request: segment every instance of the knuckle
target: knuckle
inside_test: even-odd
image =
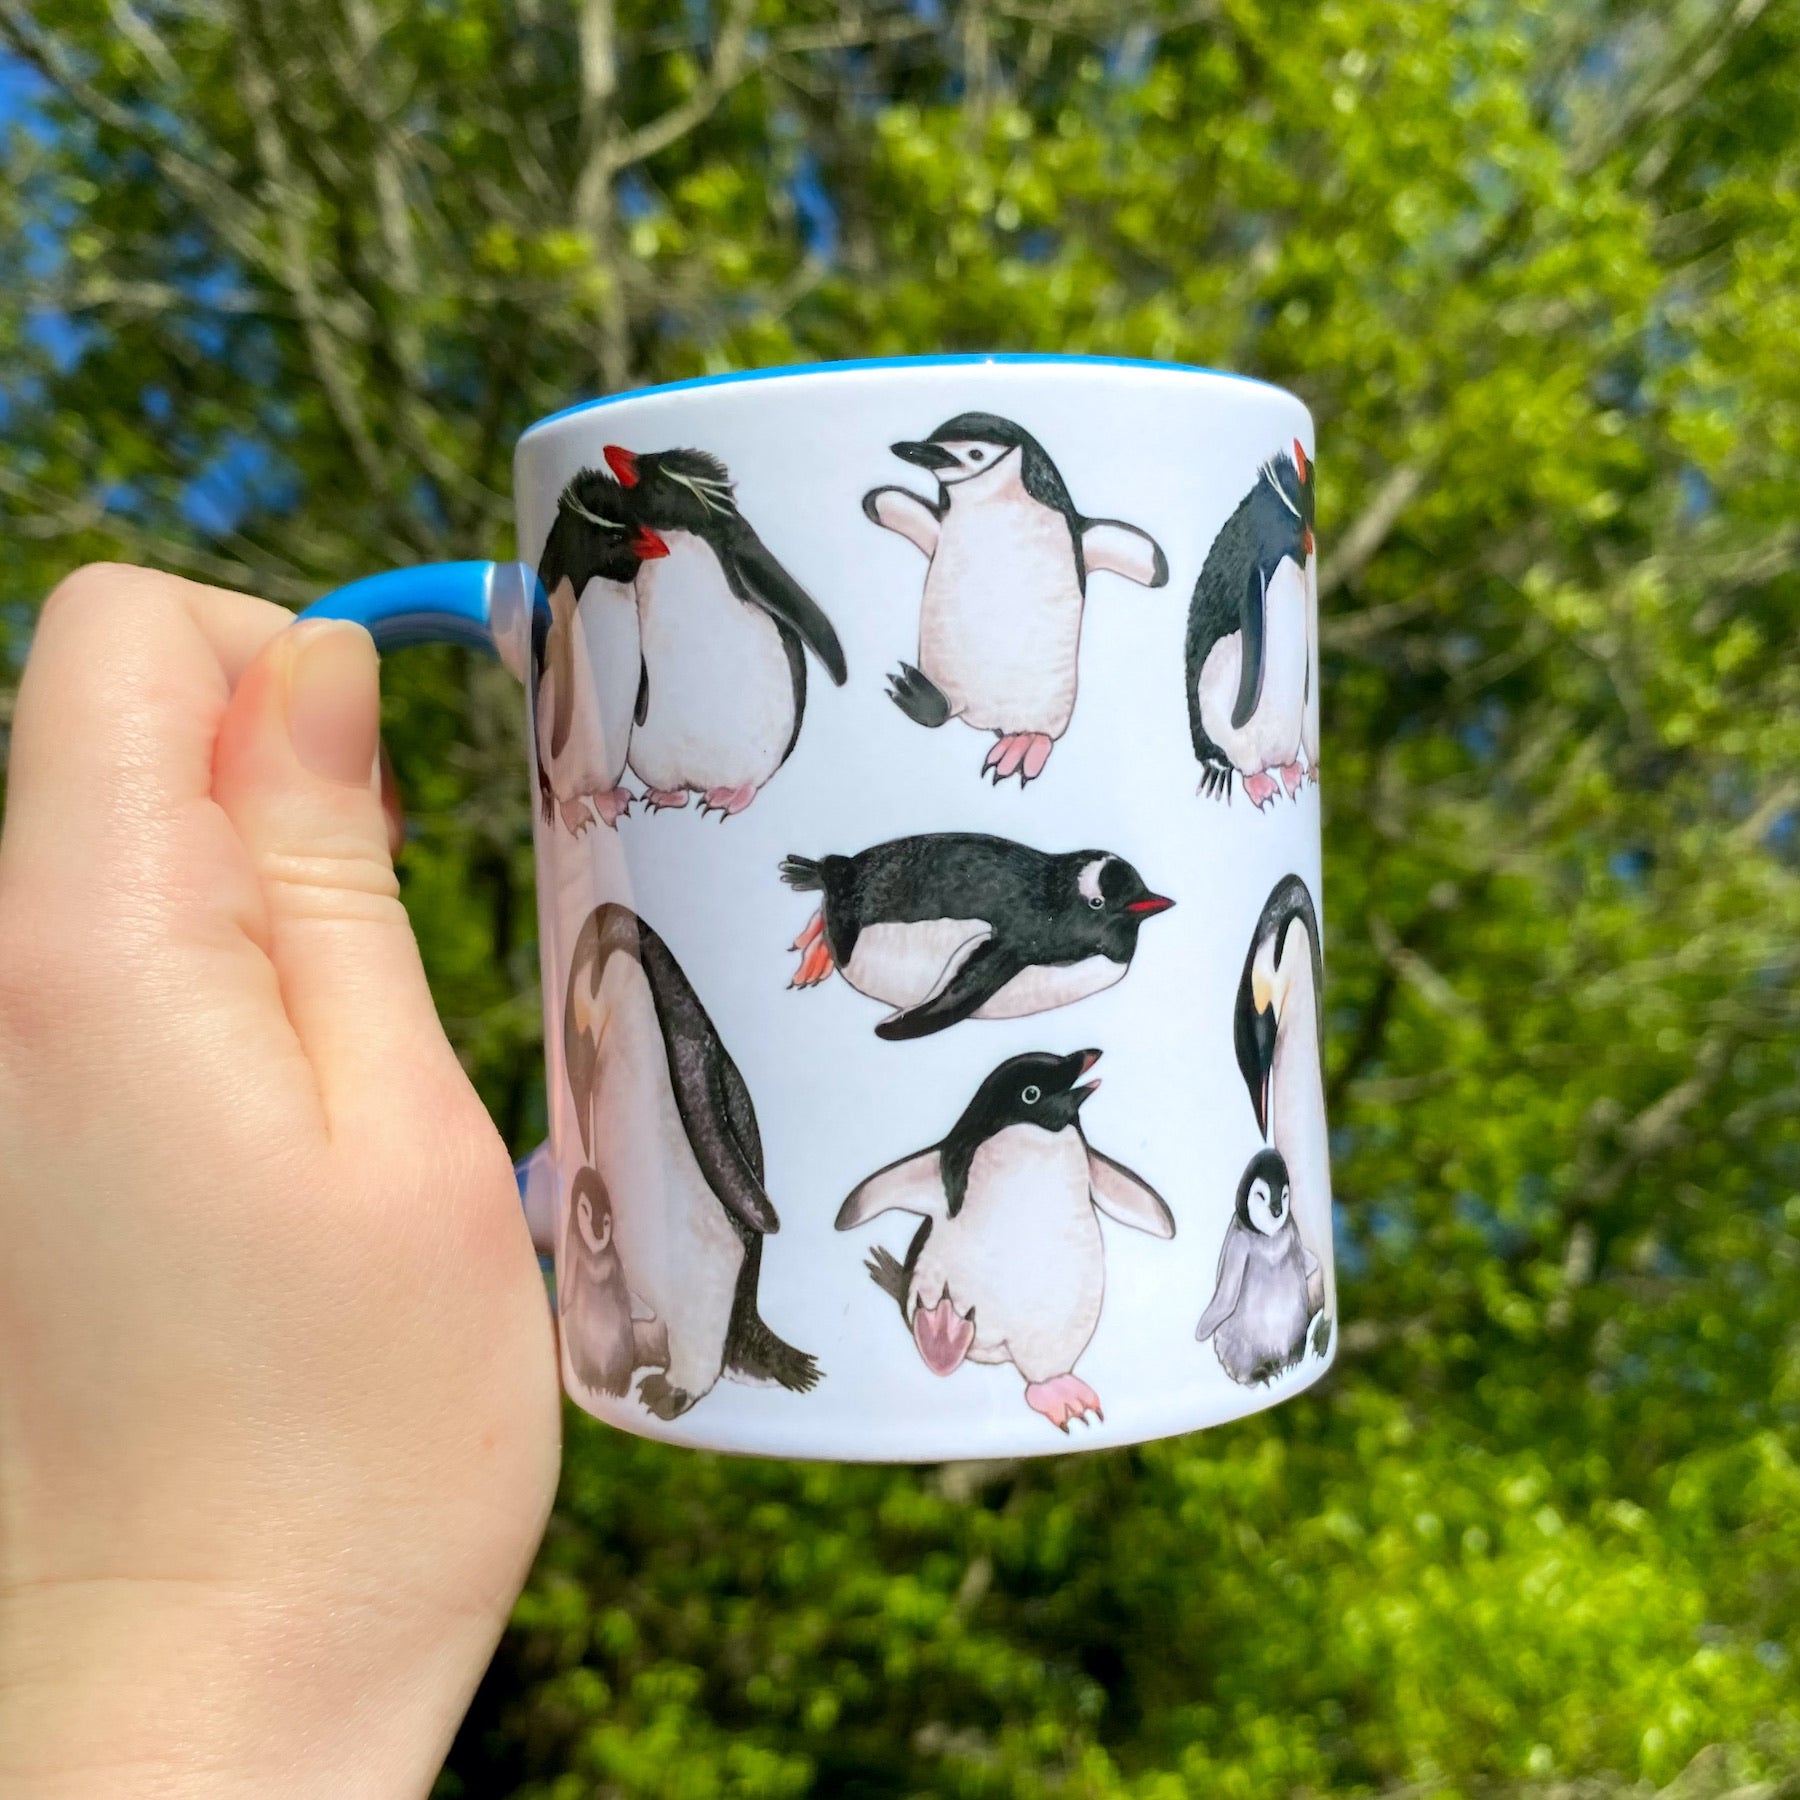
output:
[[[356,920],[385,924],[406,920],[397,877],[386,855],[370,847],[354,846],[301,855],[266,851],[258,860],[258,869],[270,900],[271,911],[284,919]]]
[[[79,615],[114,604],[141,604],[147,596],[168,593],[177,578],[125,563],[98,561],[80,566],[60,581],[45,600],[40,615],[40,629],[71,614]]]

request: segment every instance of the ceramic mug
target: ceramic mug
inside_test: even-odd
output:
[[[1298,399],[1263,383],[1186,367],[1064,356],[948,356],[755,371],[636,391],[569,408],[528,428],[514,457],[520,563],[443,564],[371,577],[310,610],[364,622],[383,646],[443,636],[493,647],[528,689],[551,1134],[522,1176],[535,1231],[553,1248],[564,1382],[579,1405],[626,1430],[686,1445],[793,1457],[926,1460],[1023,1455],[1136,1441],[1231,1420],[1300,1391],[1329,1367],[1337,1339],[1321,1041],[1319,738],[1312,420]]]

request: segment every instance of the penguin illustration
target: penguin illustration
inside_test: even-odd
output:
[[[1274,887],[1256,925],[1240,979],[1234,1017],[1235,1049],[1260,1132],[1282,1157],[1290,1177],[1292,1214],[1303,1242],[1324,1262],[1331,1242],[1332,1204],[1322,1062],[1322,964],[1318,923],[1311,898],[1301,877],[1289,874]],[[1335,1296],[1335,1278],[1327,1274],[1324,1312],[1315,1348],[1322,1351],[1329,1336]]]
[[[849,1230],[893,1208],[922,1216],[903,1263],[879,1247],[866,1265],[875,1284],[894,1299],[928,1369],[946,1377],[967,1361],[1013,1364],[1024,1378],[1026,1403],[1066,1434],[1072,1417],[1103,1416],[1098,1395],[1072,1371],[1098,1325],[1104,1293],[1104,1246],[1097,1213],[1165,1240],[1174,1237],[1175,1224],[1167,1204],[1138,1175],[1089,1146],[1077,1116],[1100,1082],[1076,1085],[1101,1055],[1092,1048],[1061,1057],[1042,1052],[1014,1056],[992,1071],[943,1141],[879,1170],[848,1195],[836,1219],[837,1230]]]
[[[939,495],[930,501],[903,487],[879,487],[864,496],[863,511],[874,522],[907,538],[928,558],[920,623],[918,665],[904,664],[891,680],[890,697],[915,722],[933,728],[954,717],[996,736],[982,768],[997,783],[1018,773],[1022,786],[1042,773],[1055,742],[1068,727],[1076,697],[1078,651],[1088,575],[1106,570],[1153,589],[1166,584],[1169,566],[1159,545],[1143,530],[1117,520],[1089,518],[1078,512],[1054,463],[1034,437],[1014,421],[973,411],[944,422],[924,440],[894,443],[894,454],[936,475]]]
[[[547,604],[534,609],[532,625],[534,724],[540,798],[546,825],[559,813],[566,828],[579,836],[596,818],[610,827],[629,808],[631,795],[621,784],[642,671],[634,580],[642,563],[667,556],[667,546],[655,532],[631,521],[623,490],[608,475],[584,469],[563,489],[538,569]]]
[[[1266,1148],[1252,1156],[1238,1187],[1235,1219],[1228,1228],[1222,1248],[1214,1294],[1196,1328],[1196,1341],[1212,1340],[1221,1365],[1233,1380],[1243,1385],[1263,1384],[1300,1363],[1305,1357],[1309,1325],[1324,1307],[1323,1271],[1318,1258],[1301,1241],[1291,1213],[1288,1169],[1279,1151]]]
[[[1318,647],[1316,568],[1314,560],[1314,470],[1297,438],[1290,455],[1284,450],[1262,467],[1251,490],[1221,529],[1206,557],[1191,600],[1186,645],[1186,680],[1191,740],[1202,769],[1201,793],[1228,797],[1234,772],[1254,805],[1263,809],[1283,790],[1291,797],[1318,766]]]
[[[1130,862],[1100,849],[1053,855],[999,837],[967,833],[942,833],[892,840],[851,856],[787,857],[780,866],[783,879],[797,890],[822,892],[824,902],[793,946],[803,957],[791,985],[809,988],[838,970],[852,987],[897,1009],[875,1027],[886,1040],[922,1037],[968,1018],[1009,1019],[1065,1005],[1116,984],[1128,970],[1143,922],[1174,904],[1148,888]]]
[[[622,1398],[629,1390],[632,1376],[638,1367],[666,1368],[669,1359],[665,1332],[649,1317],[649,1308],[630,1293],[613,1240],[614,1222],[610,1199],[598,1172],[584,1165],[574,1178],[559,1270],[558,1299],[559,1330],[568,1366],[579,1383],[594,1391]]]
[[[847,680],[843,652],[831,622],[769,550],[738,509],[728,472],[719,460],[700,450],[678,449],[642,454],[611,444],[602,453],[621,486],[630,491],[634,514],[667,544],[668,556],[640,573],[636,589],[644,669],[628,761],[648,790],[645,797],[653,810],[686,806],[690,792],[700,793],[702,810],[729,816],[743,811],[791,753],[799,735],[806,699],[805,650],[810,649],[839,687]]]
[[[779,1227],[764,1185],[764,1159],[751,1096],[692,988],[660,937],[624,906],[608,902],[594,910],[576,938],[565,1003],[564,1056],[584,1151],[613,1203],[613,1238],[639,1326],[655,1328],[661,1364],[641,1381],[638,1397],[655,1416],[672,1420],[709,1392],[720,1376],[805,1393],[820,1379],[814,1359],[779,1339],[759,1317],[757,1300],[763,1238]]]

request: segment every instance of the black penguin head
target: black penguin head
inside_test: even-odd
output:
[[[1272,491],[1293,521],[1299,541],[1300,561],[1312,555],[1314,550],[1314,467],[1297,437],[1292,442],[1291,451],[1280,451],[1262,470],[1262,480]]]
[[[890,446],[894,454],[934,473],[946,487],[986,474],[1028,446],[1039,455],[1043,454],[1030,434],[1011,421],[992,414],[974,412],[962,414],[943,423],[923,441],[899,441]]]
[[[590,469],[579,472],[562,491],[539,573],[547,592],[553,590],[566,578],[578,594],[595,576],[621,582],[633,580],[642,563],[668,555],[668,546],[658,534],[638,518],[629,495],[619,483],[600,471]]]
[[[1060,1057],[1049,1053],[1028,1053],[1011,1058],[995,1069],[983,1082],[950,1135],[975,1145],[1014,1125],[1033,1125],[1056,1133],[1075,1123],[1081,1106],[1100,1085],[1098,1080],[1077,1085],[1102,1054],[1095,1048]]]
[[[1091,850],[1071,854],[1063,859],[1072,890],[1064,901],[1072,912],[1075,930],[1083,944],[1117,962],[1129,962],[1135,951],[1139,929],[1145,920],[1173,907],[1174,901],[1149,889],[1131,863],[1109,852]]]
[[[1277,1038],[1300,957],[1310,960],[1316,1023],[1323,1042],[1321,971],[1317,918],[1308,892],[1300,876],[1290,874],[1275,886],[1259,918],[1241,974],[1234,1012],[1234,1039],[1238,1063],[1248,1089],[1260,1132],[1268,1136],[1270,1095]]]
[[[1236,1198],[1236,1215],[1242,1225],[1264,1236],[1274,1236],[1286,1227],[1290,1214],[1291,1185],[1287,1166],[1280,1152],[1272,1148],[1265,1148],[1252,1157],[1240,1181]]]
[[[589,1254],[598,1255],[610,1248],[613,1234],[613,1217],[609,1194],[596,1171],[585,1166],[577,1172],[572,1188],[571,1199],[574,1228]]]
[[[732,481],[725,465],[709,453],[695,449],[677,449],[641,454],[617,445],[606,445],[602,454],[621,487],[629,492],[638,516],[658,530],[683,530],[709,538],[737,514]]]

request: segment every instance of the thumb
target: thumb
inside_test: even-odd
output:
[[[214,754],[213,797],[230,819],[259,878],[265,904],[265,942],[289,1019],[315,1072],[329,1120],[391,1105],[396,1082],[434,1076],[466,1085],[434,1010],[410,923],[400,902],[376,771],[379,739],[378,657],[368,632],[350,622],[307,621],[284,630],[267,645],[239,682],[220,726]]]

